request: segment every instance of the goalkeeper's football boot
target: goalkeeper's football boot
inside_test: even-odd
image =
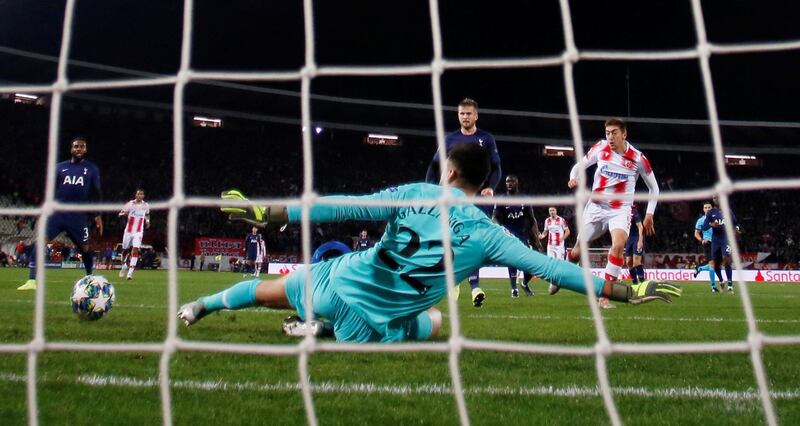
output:
[[[519,298],[519,292],[517,288],[511,290],[511,298]]]
[[[718,288],[716,286],[712,286],[711,288],[711,292],[714,293],[718,293],[720,292]]]
[[[520,285],[527,296],[534,296],[534,293],[528,284],[522,283]]]
[[[598,305],[603,309],[612,309],[616,308],[616,306],[610,302],[607,298],[602,297],[598,299]]]
[[[186,326],[190,326],[198,321],[203,318],[206,314],[205,307],[198,301],[185,304],[179,309],[178,314],[178,318],[182,319],[185,322]]]
[[[629,298],[628,302],[632,304],[637,304],[646,303],[655,300],[660,300],[669,303],[672,301],[671,296],[679,297],[683,294],[680,284],[665,281],[647,280],[643,282],[630,287]]]
[[[473,306],[476,308],[480,308],[482,305],[484,301],[486,296],[484,291],[479,287],[472,289],[472,298]]]
[[[557,284],[550,283],[548,289],[549,294],[551,295],[555,295],[560,290],[560,286],[556,285]]]
[[[36,290],[37,288],[37,283],[35,279],[28,279],[24,284],[17,288],[17,290],[25,291],[32,290]]]
[[[322,336],[324,327],[323,322],[314,320],[305,322],[299,316],[291,316],[284,319],[282,326],[282,330],[286,335],[291,336],[302,337],[308,334],[318,337]]]

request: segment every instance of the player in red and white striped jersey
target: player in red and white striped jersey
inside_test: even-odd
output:
[[[128,250],[131,250],[127,265],[123,262],[119,275],[121,277],[125,276],[125,272],[127,268],[127,279],[131,280],[138,260],[140,247],[142,242],[144,230],[150,227],[150,213],[149,204],[144,201],[144,191],[141,189],[137,189],[135,195],[135,199],[128,202],[118,215],[121,217],[127,215],[127,219],[122,245],[124,251],[123,258]]]
[[[547,249],[547,255],[550,257],[563,260],[565,257],[565,240],[570,236],[570,230],[565,219],[558,216],[556,207],[550,207],[548,210],[549,216],[544,223],[544,229],[539,235],[539,239],[548,238]]]
[[[577,184],[578,167],[588,168],[596,164],[592,192],[599,194],[618,196],[610,200],[590,199],[581,219],[583,226],[579,233],[579,238],[569,255],[569,260],[578,260],[580,255],[579,240],[582,238],[591,243],[607,230],[611,233],[612,244],[608,254],[608,260],[605,270],[605,279],[616,282],[620,274],[623,264],[623,253],[630,227],[631,207],[638,177],[642,177],[649,190],[650,195],[643,224],[644,235],[654,235],[653,213],[656,207],[659,188],[650,163],[643,153],[631,145],[627,140],[627,124],[620,118],[611,118],[604,123],[606,139],[599,141],[591,148],[582,161],[575,165],[570,172],[569,188],[575,188]],[[601,300],[601,306],[612,307],[606,300]],[[551,294],[558,290],[551,288]]]

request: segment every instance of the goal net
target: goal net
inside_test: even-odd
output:
[[[449,389],[426,389],[452,395],[460,425],[473,422],[467,400],[472,389],[464,385],[462,358],[464,351],[593,358],[597,387],[571,389],[562,396],[598,395],[610,423],[623,424],[619,398],[641,395],[612,386],[608,359],[617,355],[643,356],[733,353],[749,355],[757,388],[750,395],[759,401],[766,424],[779,424],[763,354],[768,345],[800,345],[800,336],[768,335],[758,324],[748,284],[740,281],[737,288],[747,330],[745,339],[719,342],[679,343],[621,342],[610,339],[607,324],[595,297],[586,295],[596,339],[588,344],[552,344],[476,339],[464,334],[458,300],[447,297],[449,339],[432,342],[384,345],[332,343],[309,335],[296,344],[245,344],[182,339],[175,313],[179,306],[179,267],[181,212],[192,209],[244,205],[188,190],[185,158],[188,149],[186,134],[192,116],[203,127],[216,127],[213,117],[198,117],[198,111],[187,109],[186,88],[197,82],[210,82],[236,87],[243,84],[290,83],[299,87],[300,123],[303,129],[300,162],[301,185],[293,197],[255,198],[252,203],[266,205],[281,204],[302,207],[302,262],[310,264],[315,229],[309,218],[309,209],[320,202],[315,172],[323,159],[312,158],[314,131],[319,124],[312,114],[312,83],[320,79],[347,77],[370,78],[420,77],[429,80],[431,105],[402,105],[407,109],[433,110],[433,127],[440,158],[445,158],[446,115],[451,111],[443,97],[442,79],[445,72],[465,70],[552,69],[562,73],[567,114],[555,118],[567,120],[575,159],[585,156],[585,116],[578,110],[575,81],[576,66],[587,61],[694,61],[699,67],[713,150],[713,166],[718,177],[714,186],[688,191],[662,191],[658,198],[662,202],[710,199],[717,194],[724,217],[732,217],[730,197],[736,192],[798,189],[799,178],[733,181],[728,173],[710,63],[714,56],[800,49],[800,42],[786,42],[719,45],[708,41],[701,0],[690,0],[696,46],[682,50],[621,50],[607,51],[583,49],[575,42],[570,1],[559,0],[564,49],[552,55],[503,59],[452,59],[444,54],[439,1],[429,1],[430,31],[433,49],[429,63],[391,66],[327,66],[316,63],[315,5],[312,0],[303,1],[304,54],[300,68],[282,71],[247,72],[201,71],[193,65],[194,12],[198,4],[191,0],[184,1],[179,68],[175,75],[131,74],[124,79],[72,82],[66,77],[76,20],[76,0],[67,0],[55,80],[44,84],[0,85],[0,94],[11,95],[20,93],[49,96],[49,123],[44,200],[37,207],[9,206],[0,208],[0,217],[36,217],[41,224],[56,211],[119,211],[121,203],[70,205],[55,201],[56,164],[63,147],[62,118],[66,95],[76,92],[118,89],[167,88],[171,91],[172,142],[165,151],[173,190],[166,201],[151,202],[151,209],[166,211],[168,260],[167,307],[164,340],[154,343],[103,343],[56,341],[46,338],[46,312],[55,308],[47,304],[46,294],[50,289],[43,262],[37,262],[39,287],[35,295],[32,339],[24,343],[0,343],[0,352],[25,355],[28,423],[35,426],[41,417],[42,398],[39,394],[43,359],[49,352],[146,353],[160,357],[156,382],[135,382],[137,386],[158,386],[163,424],[173,424],[173,394],[186,383],[174,379],[173,361],[178,353],[246,354],[297,359],[296,381],[284,388],[301,392],[306,422],[311,425],[327,422],[319,416],[315,395],[328,391],[342,391],[342,387],[331,390],[313,383],[310,365],[312,355],[331,353],[436,353],[446,355]],[[580,218],[592,192],[581,184],[574,194],[526,196],[490,199],[471,196],[470,201],[480,205],[522,203],[536,207],[569,206]],[[742,269],[740,249],[732,227],[726,228],[735,270]],[[580,241],[585,282],[591,283],[589,245]],[[44,226],[37,227],[37,259],[44,259],[47,241]],[[448,292],[454,292],[453,259],[445,255]],[[445,196],[428,204],[444,208],[454,201]],[[503,395],[503,389],[483,389],[487,396]],[[386,393],[415,393],[406,389],[386,388]],[[5,54],[31,56],[30,52],[3,50]],[[387,137],[372,137],[371,143],[387,144]],[[447,227],[447,209],[442,209],[441,224]],[[587,183],[586,171],[580,170],[578,182]],[[636,202],[647,202],[648,195],[636,194]],[[310,297],[305,302],[305,312],[313,312]],[[114,385],[114,378],[93,379]],[[241,386],[241,391],[253,391],[255,387]],[[573,224],[580,233],[581,222]],[[445,254],[451,242],[445,241]]]

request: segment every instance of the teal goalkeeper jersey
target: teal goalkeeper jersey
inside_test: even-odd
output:
[[[338,296],[378,331],[388,334],[401,322],[413,317],[439,302],[446,294],[443,240],[439,207],[414,206],[413,201],[437,199],[445,188],[434,184],[416,183],[391,188],[367,196],[334,196],[322,198],[327,202],[342,202],[336,205],[315,205],[310,211],[311,222],[338,222],[348,220],[387,221],[386,230],[380,241],[368,250],[343,255],[332,260],[330,279]],[[572,264],[547,257],[528,248],[501,226],[493,223],[483,212],[473,205],[467,203],[449,207],[449,224],[446,234],[452,244],[455,282],[459,283],[484,264],[491,263],[515,267],[574,291],[585,293],[582,269]],[[410,207],[368,206],[355,206],[354,202],[376,200],[412,203]],[[289,207],[288,214],[290,222],[300,222],[301,208]],[[599,296],[604,280],[595,277],[594,285]],[[464,192],[451,187],[453,197],[465,197]]]

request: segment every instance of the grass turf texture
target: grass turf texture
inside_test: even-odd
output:
[[[613,355],[607,360],[615,400],[623,421],[628,424],[764,424],[749,353],[711,353],[679,355]],[[458,424],[458,419],[446,354],[409,352],[364,354],[320,353],[311,355],[309,368],[317,417],[321,424]],[[472,425],[565,424],[609,424],[598,388],[594,356],[542,355],[466,350],[460,355],[460,367]],[[171,358],[172,408],[174,424],[248,424],[307,425],[298,379],[297,357],[178,352]],[[160,354],[44,352],[38,358],[39,417],[42,424],[154,424],[162,422],[158,375]],[[548,297],[545,282],[535,282],[536,296],[511,299],[507,280],[481,280],[488,297],[483,309],[472,308],[466,285],[459,303],[463,334],[472,339],[589,346],[597,339],[586,297],[566,291]],[[119,280],[114,270],[105,275],[116,285],[117,302],[108,317],[92,323],[79,321],[70,310],[69,297],[73,283],[82,273],[77,270],[48,270],[45,334],[47,341],[157,343],[166,337],[167,274],[163,271],[137,271],[134,281]],[[657,302],[637,307],[618,304],[617,309],[601,311],[612,342],[723,342],[746,339],[747,329],[739,295],[711,294],[706,284],[684,284],[684,296],[671,305]],[[187,340],[222,342],[294,344],[300,341],[281,334],[280,321],[291,312],[250,309],[211,315],[192,328],[180,327],[179,336]],[[800,284],[758,284],[749,286],[760,331],[773,335],[800,335]],[[800,346],[770,346],[762,353],[779,423],[800,424],[800,376],[797,372]],[[26,343],[31,339],[34,293],[15,290],[26,279],[27,269],[0,269],[0,343]],[[3,424],[27,424],[26,382],[27,355],[4,353],[0,358],[0,415]],[[180,272],[179,302],[220,290],[242,279],[240,274],[208,272]],[[447,317],[440,342],[450,336]]]

